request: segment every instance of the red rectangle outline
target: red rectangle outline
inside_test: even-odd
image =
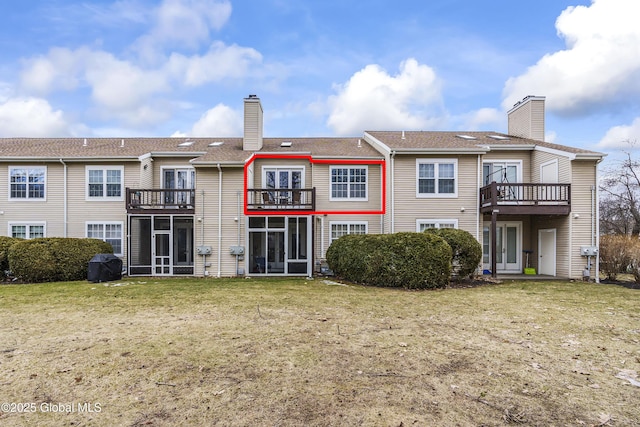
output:
[[[268,216],[273,215],[286,216],[295,212],[290,211],[270,210],[248,211],[247,206],[248,182],[247,171],[249,167],[257,158],[307,160],[311,163],[326,164],[342,164],[346,165],[357,164],[378,164],[382,166],[381,187],[382,205],[382,209],[377,211],[311,211],[297,212],[297,215],[378,215],[385,214],[386,210],[386,160],[377,160],[355,159],[351,160],[343,159],[315,159],[310,155],[290,155],[268,154],[254,154],[246,162],[244,168],[244,193],[243,197],[244,205],[244,214],[250,216]]]

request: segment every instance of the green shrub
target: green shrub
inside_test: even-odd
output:
[[[10,237],[6,236],[0,236],[0,275],[5,276],[7,271],[9,270],[9,262],[8,251],[11,246],[15,243],[24,239]]]
[[[441,288],[449,283],[451,271],[451,249],[444,239],[438,236],[422,233],[397,233],[386,235],[350,235],[344,236],[333,242],[327,252],[327,263],[337,276],[353,282],[369,285],[387,287],[401,287],[407,289]]]
[[[86,279],[89,262],[93,256],[99,253],[114,253],[111,245],[100,240],[94,239],[60,238],[39,238],[37,239],[23,240],[12,245],[9,249],[9,266],[15,277],[26,282],[76,281]]]
[[[443,238],[450,246],[452,250],[452,274],[455,279],[459,281],[471,276],[476,270],[482,258],[482,246],[470,233],[464,230],[449,228],[443,228],[441,229],[428,229],[424,232],[435,234]]]

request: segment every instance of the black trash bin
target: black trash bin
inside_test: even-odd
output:
[[[120,280],[122,277],[122,260],[114,255],[112,254],[96,254],[89,262],[87,274],[87,280],[91,282],[104,282],[116,280]]]

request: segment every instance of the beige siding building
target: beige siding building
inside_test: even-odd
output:
[[[310,275],[326,271],[324,259],[332,241],[348,233],[388,233],[449,227],[467,230],[483,245],[483,259],[477,272],[487,274],[517,274],[525,271],[557,277],[597,277],[597,258],[583,255],[584,249],[595,251],[598,245],[597,167],[604,154],[544,142],[544,97],[527,97],[509,112],[509,132],[366,132],[355,138],[264,138],[263,133],[263,111],[260,99],[253,95],[245,99],[245,132],[242,138],[141,138],[1,139],[0,173],[8,179],[1,187],[0,228],[6,235],[25,238],[62,236],[99,238],[112,244],[130,276],[213,276]]]

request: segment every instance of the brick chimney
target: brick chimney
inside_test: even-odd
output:
[[[260,100],[256,95],[250,95],[246,98],[244,98],[244,127],[243,150],[248,151],[259,151],[263,145],[263,111]]]
[[[527,96],[521,101],[515,104],[513,108],[508,111],[508,134],[515,136],[537,140],[544,141],[545,135],[545,96]]]

